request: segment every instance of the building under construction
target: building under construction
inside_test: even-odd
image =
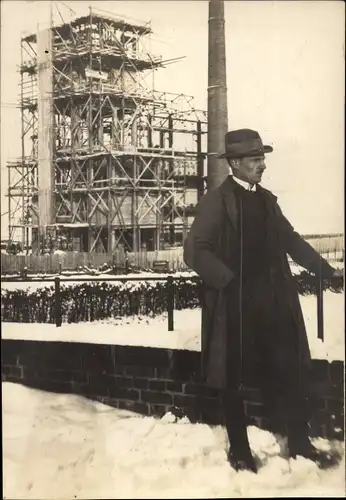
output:
[[[135,24],[90,10],[89,15],[40,31],[21,39],[20,93],[22,157],[8,164],[9,182],[9,236],[38,251],[56,248],[58,241],[68,241],[70,250],[86,252],[111,252],[121,245],[132,251],[161,249],[181,243],[193,218],[194,207],[204,188],[203,177],[205,155],[203,151],[207,129],[206,112],[194,109],[193,97],[157,91],[146,83],[149,74],[171,62],[155,56],[146,50],[151,34],[150,24]]]

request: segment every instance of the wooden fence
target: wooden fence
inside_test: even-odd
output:
[[[1,274],[10,274],[23,272],[25,266],[28,273],[36,273],[40,272],[48,274],[58,273],[64,271],[76,271],[79,267],[84,269],[91,268],[98,269],[102,266],[115,266],[121,273],[128,265],[136,269],[153,269],[156,261],[167,262],[167,267],[172,271],[182,271],[188,269],[183,259],[183,249],[180,247],[167,250],[155,251],[142,251],[137,253],[131,252],[126,253],[120,249],[111,254],[85,253],[70,252],[47,255],[13,255],[1,254]],[[343,235],[334,235],[332,236],[314,236],[305,238],[310,244],[330,262],[340,261],[344,261],[344,240]]]
[[[340,234],[336,234],[332,235],[307,235],[303,238],[315,249],[321,254],[325,254],[329,259],[336,259],[338,255],[343,254],[344,250],[344,235]]]
[[[114,266],[120,270],[126,269],[126,260],[128,265],[137,269],[154,269],[154,262],[163,261],[167,262],[170,270],[183,270],[188,268],[183,260],[183,253],[181,248],[176,249],[161,251],[143,251],[138,253],[130,252],[118,251],[111,254],[99,253],[84,253],[66,252],[57,254],[43,255],[15,255],[1,254],[1,274],[11,274],[23,272],[26,267],[28,273],[38,273],[55,274],[64,271],[75,271],[79,268],[88,269],[98,269],[102,266],[109,267]]]
[[[1,254],[1,273],[6,274],[23,272],[26,267],[28,273],[39,273],[54,274],[63,271],[74,271],[80,268],[98,268],[103,265],[124,265],[125,261],[124,253],[118,252],[110,255],[94,253],[83,253],[68,252],[64,253],[45,255],[13,255]]]

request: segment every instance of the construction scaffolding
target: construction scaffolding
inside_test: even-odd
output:
[[[149,53],[147,49],[152,31],[149,24],[137,24],[113,17],[101,15],[90,9],[89,15],[41,31],[21,39],[20,93],[22,157],[16,161],[8,163],[9,179],[9,238],[21,239],[24,247],[31,246],[39,251],[55,248],[61,238],[70,242],[71,250],[87,252],[111,252],[120,245],[133,252],[145,247],[150,251],[181,244],[193,218],[195,206],[204,189],[204,152],[207,129],[207,113],[194,108],[193,98],[185,95],[160,92],[146,84],[147,76],[175,60],[166,61]]]

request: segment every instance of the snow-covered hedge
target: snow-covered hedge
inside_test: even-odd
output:
[[[107,318],[137,315],[143,315],[154,316],[167,311],[167,281],[144,281],[113,282],[101,281],[76,284],[61,284],[61,308],[63,321],[73,323],[100,320]],[[1,307],[2,321],[13,322],[22,322],[55,323],[55,295],[53,286],[39,288],[34,291],[28,290],[1,290],[2,302]],[[174,297],[174,307],[179,310],[200,307],[200,284],[191,278],[185,277],[181,273],[175,276]],[[303,295],[316,293],[316,277],[304,271],[294,277],[299,293]],[[324,281],[324,289],[329,289],[340,293],[343,288],[342,279]]]
[[[167,281],[161,281],[100,282],[93,282],[61,286],[61,307],[63,321],[74,323],[76,322],[100,320],[105,318],[138,315],[154,316],[167,311]],[[22,290],[2,290],[2,302],[1,307],[2,321],[23,322],[40,322],[55,323],[55,295],[53,285],[32,291]],[[193,308],[199,306],[198,293],[198,285],[191,280],[180,279],[175,281],[175,309]]]

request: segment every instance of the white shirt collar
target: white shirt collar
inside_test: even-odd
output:
[[[234,176],[232,176],[235,182],[236,182],[240,185],[245,189],[248,191],[256,192],[257,190],[257,186],[256,184],[252,185],[247,182],[237,178]]]

